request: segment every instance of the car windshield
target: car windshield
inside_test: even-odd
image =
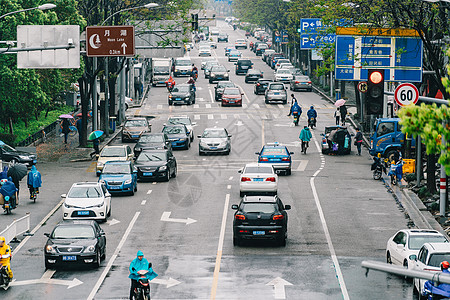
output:
[[[184,129],[183,131],[182,127],[164,127],[163,130],[164,133],[169,134],[179,134],[184,133]]]
[[[172,91],[172,92],[179,93],[188,93],[189,91],[189,86],[175,86]]]
[[[130,174],[130,166],[127,164],[108,164],[108,163],[104,165],[104,170],[103,168],[102,174]]]
[[[239,89],[233,88],[228,88],[224,90],[224,95],[240,95],[240,93]]]
[[[191,61],[189,60],[176,60],[175,63],[176,65],[181,66],[188,66],[192,65]]]
[[[276,204],[272,203],[244,203],[241,208],[241,210],[247,213],[258,213],[271,214],[276,212],[277,208],[276,209]]]
[[[266,44],[260,44],[259,43],[258,48],[263,49],[269,48],[268,47],[268,45]]]
[[[220,33],[219,36],[224,37],[226,37],[228,35],[224,33]]]
[[[282,84],[274,84],[270,85],[270,90],[284,90],[284,85]]]
[[[155,74],[164,75],[168,75],[170,72],[170,68],[167,66],[156,66],[155,68],[154,66],[154,70],[153,68]]]
[[[12,147],[6,144],[4,144],[0,146],[0,148],[1,148],[6,151],[9,152],[15,152],[16,150]]]
[[[71,188],[67,196],[67,198],[100,198],[102,195],[99,187],[95,186],[90,186],[88,187],[75,187]]]
[[[295,76],[295,79],[299,81],[310,81],[309,77],[307,76]]]
[[[262,151],[261,155],[287,155],[286,150],[285,148],[266,148]]]
[[[165,161],[166,159],[166,152],[142,152],[138,157],[136,161],[137,162],[160,161]]]
[[[144,135],[143,137],[142,135],[139,141],[141,143],[151,143],[164,142],[164,139],[162,135]]]
[[[281,65],[283,63],[289,63],[291,62],[287,59],[279,59],[277,62],[277,64]]]
[[[212,61],[214,62],[207,62],[206,66],[204,67],[207,69],[211,69],[213,66],[218,65],[218,62],[216,61]]]
[[[238,64],[244,66],[248,66],[252,65],[252,62],[249,60],[241,60],[243,61],[239,61]]]
[[[219,81],[217,85],[217,88],[232,87],[233,87],[236,85],[232,82],[223,81]]]
[[[245,43],[245,40],[243,39],[238,39],[237,38],[236,43]]]
[[[223,66],[214,66],[211,71],[214,72],[225,72],[227,71],[225,67]]]
[[[189,118],[170,118],[168,122],[169,124],[176,125],[180,124],[185,125],[190,125],[191,123]]]
[[[450,253],[434,253],[436,254],[431,254],[430,257],[428,264],[428,266],[439,267],[440,267],[440,263],[444,261],[450,261]]]
[[[230,55],[240,55],[240,52],[238,51],[232,50],[231,52],[230,50]]]
[[[255,166],[253,167],[246,167],[244,173],[259,173],[272,174],[273,172],[272,168],[270,167],[265,167]]]
[[[103,157],[122,157],[126,156],[126,153],[125,148],[121,147],[105,147],[102,151],[100,156]]]
[[[143,127],[147,126],[146,122],[143,120],[130,120],[126,121],[126,122],[124,126],[127,127]]]
[[[91,239],[95,238],[95,234],[94,230],[91,226],[85,225],[87,226],[58,226],[54,229],[52,233],[51,238],[56,239]]]
[[[418,250],[422,247],[424,243],[443,243],[448,242],[446,238],[443,236],[423,235],[424,236],[419,235],[409,236],[409,248],[412,250]]]
[[[278,71],[277,69],[277,74],[291,74],[291,72],[289,70],[285,69],[279,69]]]
[[[227,136],[227,132],[226,134],[225,130],[205,130],[202,135],[202,138],[226,138]]]

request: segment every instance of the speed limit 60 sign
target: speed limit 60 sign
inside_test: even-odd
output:
[[[406,106],[412,104],[416,104],[419,98],[419,92],[417,88],[417,87],[410,83],[404,83],[399,85],[396,89],[394,94],[395,100],[400,106]]]

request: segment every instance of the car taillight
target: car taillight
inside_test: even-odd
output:
[[[172,95],[169,95],[169,98],[172,98]]]
[[[274,215],[273,218],[273,220],[281,220],[285,217],[282,215]]]
[[[310,81],[308,81],[308,84],[312,84],[312,82]]]
[[[299,81],[295,81],[295,84],[299,84],[300,82]]]
[[[258,86],[260,86],[260,83],[255,84]]]
[[[241,180],[241,182],[251,181],[252,180],[248,177],[242,177]]]
[[[275,182],[276,181],[275,177],[268,177],[268,179],[267,177],[265,181]]]
[[[260,161],[268,161],[268,158],[263,158],[265,157],[261,158],[260,157]]]
[[[282,161],[290,161],[290,158],[288,157],[284,157],[286,158],[282,158]]]
[[[238,220],[245,220],[245,216],[240,214],[236,214],[238,215],[235,215],[235,219]]]

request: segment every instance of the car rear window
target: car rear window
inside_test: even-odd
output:
[[[273,172],[272,168],[268,167],[261,167],[256,166],[254,167],[246,167],[244,173],[257,173],[272,174]]]
[[[147,125],[146,121],[142,120],[130,120],[126,121],[126,122],[124,126],[127,127],[143,127],[147,126]]]
[[[157,142],[164,142],[164,139],[162,135],[150,135],[146,136],[144,135],[140,138],[139,142],[144,142],[148,143]]]
[[[130,166],[127,164],[108,164],[108,163],[104,165],[104,170],[103,168],[102,174],[129,174],[130,172]]]
[[[241,208],[241,210],[247,213],[260,213],[271,214],[276,212],[277,210],[276,204],[272,203],[244,203]]]
[[[102,150],[101,155],[101,157],[122,157],[126,156],[126,153],[125,148],[121,147],[106,147]]]
[[[415,236],[410,236],[409,241],[409,245],[410,249],[414,250],[418,250],[422,247],[424,243],[443,243],[448,242],[446,238],[444,236],[440,236],[428,235],[423,236],[413,235]]]
[[[235,88],[227,88],[224,90],[224,94],[229,95],[240,95],[240,93],[239,89]]]
[[[253,63],[249,60],[240,60],[239,62],[238,60],[238,65],[247,66],[249,66]]]
[[[266,148],[262,151],[261,155],[287,155],[287,152],[285,148]]]
[[[182,93],[188,93],[190,89],[189,86],[175,86],[172,91],[172,92],[179,93],[177,92]]]
[[[428,266],[439,267],[440,267],[440,263],[444,261],[449,261],[450,259],[450,253],[434,253],[436,254],[431,254],[430,257],[428,264]]]
[[[284,90],[284,85],[282,84],[274,84],[270,85],[270,90]]]

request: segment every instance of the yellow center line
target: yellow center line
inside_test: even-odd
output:
[[[96,163],[94,160],[93,163],[92,161],[90,165],[87,169],[86,172],[90,173],[95,172],[96,167]]]
[[[265,137],[264,133],[265,129],[265,124],[263,119],[262,121],[261,130],[262,146],[266,145],[265,144]]]

